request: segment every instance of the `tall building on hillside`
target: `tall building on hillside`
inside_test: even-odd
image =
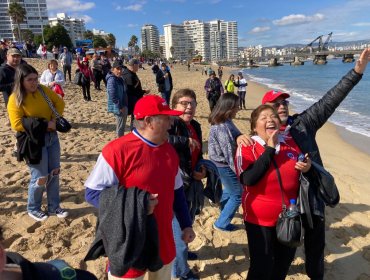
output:
[[[189,20],[180,25],[168,24],[164,26],[164,30],[166,49],[166,59],[172,57],[176,59],[189,59],[197,55],[201,55],[204,61],[234,60],[238,58],[238,41],[237,22],[233,21],[228,21],[216,20],[208,22],[204,22],[197,20]],[[174,53],[170,51],[172,45]]]
[[[84,39],[83,35],[86,30],[84,20],[82,19],[73,18],[68,16],[64,13],[57,13],[57,16],[54,18],[49,18],[49,22],[50,26],[56,26],[57,24],[61,24],[67,31],[70,37],[73,44],[74,46],[76,40],[80,40]]]
[[[29,29],[36,35],[42,34],[43,29],[45,25],[48,25],[48,18],[47,5],[46,0],[17,0],[18,3],[25,8],[26,12],[26,16],[24,22],[20,24],[20,30]],[[13,0],[0,0],[0,38],[4,38],[13,41],[17,39],[13,31],[17,29],[17,25],[12,23],[12,21],[8,14],[9,4],[15,1]]]
[[[145,24],[141,29],[141,47],[142,51],[146,50],[150,50],[154,53],[160,53],[159,46],[160,46],[159,37],[159,32],[157,26],[150,24]]]

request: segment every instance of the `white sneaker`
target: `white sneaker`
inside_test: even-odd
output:
[[[37,221],[43,221],[47,219],[48,217],[48,215],[42,211],[35,211],[37,210],[28,212],[28,215]]]
[[[67,211],[59,207],[59,208],[56,209],[54,213],[49,213],[49,215],[55,215],[59,218],[65,218],[70,214]]]

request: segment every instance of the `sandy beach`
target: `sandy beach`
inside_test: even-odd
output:
[[[84,197],[84,182],[92,169],[103,146],[109,141],[115,138],[115,117],[107,112],[106,91],[95,91],[92,86],[92,102],[84,102],[81,89],[73,84],[67,83],[65,90],[66,107],[64,116],[72,123],[73,128],[68,134],[58,134],[61,141],[61,167],[60,188],[62,207],[69,209],[71,215],[64,220],[52,216],[44,222],[36,222],[27,215],[26,210],[28,184],[30,177],[26,164],[18,161],[11,154],[15,141],[14,132],[10,129],[2,95],[0,99],[2,109],[0,113],[0,154],[2,159],[0,169],[0,223],[4,227],[5,249],[19,253],[32,261],[42,261],[59,258],[64,259],[73,266],[91,271],[100,279],[105,279],[104,273],[106,260],[102,258],[96,261],[84,263],[83,259],[94,237],[97,210],[86,203]],[[335,126],[328,123],[319,132],[317,137],[324,163],[327,169],[334,175],[341,194],[341,202],[335,209],[327,208],[326,224],[325,279],[333,280],[370,279],[370,156],[344,141],[339,135]],[[197,238],[190,245],[190,249],[197,252],[199,259],[190,263],[192,268],[199,273],[201,279],[245,279],[249,265],[249,257],[245,230],[240,212],[233,221],[240,229],[231,233],[225,233],[213,230],[212,225],[218,216],[220,210],[207,204],[194,223]],[[201,66],[192,68],[188,72],[186,66],[176,65],[172,71],[175,91],[186,86],[196,91],[198,104],[196,118],[201,123],[203,132],[204,154],[207,159],[207,145],[209,129],[208,119],[209,109],[203,87],[207,76],[201,74]],[[263,95],[268,89],[258,84],[250,82],[247,89],[247,109],[238,112],[235,122],[242,132],[249,133],[249,117],[251,112],[261,101]],[[299,248],[288,275],[287,279],[301,280],[306,279],[304,267],[303,248]],[[150,88],[153,93],[157,93],[154,77],[149,66],[145,65],[146,70],[138,70],[144,88]],[[28,61],[41,73],[46,67],[46,61],[33,59]],[[228,75],[224,73],[223,83]],[[364,75],[370,75],[369,70]]]

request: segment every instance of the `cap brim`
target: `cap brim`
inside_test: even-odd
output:
[[[168,110],[160,112],[160,115],[166,115],[175,116],[179,116],[185,113],[183,111],[173,110]]]

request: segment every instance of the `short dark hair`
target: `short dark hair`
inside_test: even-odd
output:
[[[262,112],[268,109],[273,111],[276,115],[279,120],[280,124],[281,122],[281,121],[277,111],[276,110],[273,106],[265,104],[261,105],[260,105],[252,111],[250,119],[250,135],[256,135],[255,131],[254,133],[254,128],[255,130],[257,120]]]
[[[172,108],[175,108],[177,103],[178,103],[178,100],[183,97],[189,97],[195,100],[196,102],[196,96],[195,92],[192,89],[186,88],[178,90],[175,94],[174,94],[172,98],[172,102],[171,104]]]
[[[211,125],[224,123],[227,120],[231,118],[234,109],[239,106],[239,97],[236,95],[232,93],[224,93],[226,94],[222,94],[213,110],[212,111],[210,115],[208,120]]]

